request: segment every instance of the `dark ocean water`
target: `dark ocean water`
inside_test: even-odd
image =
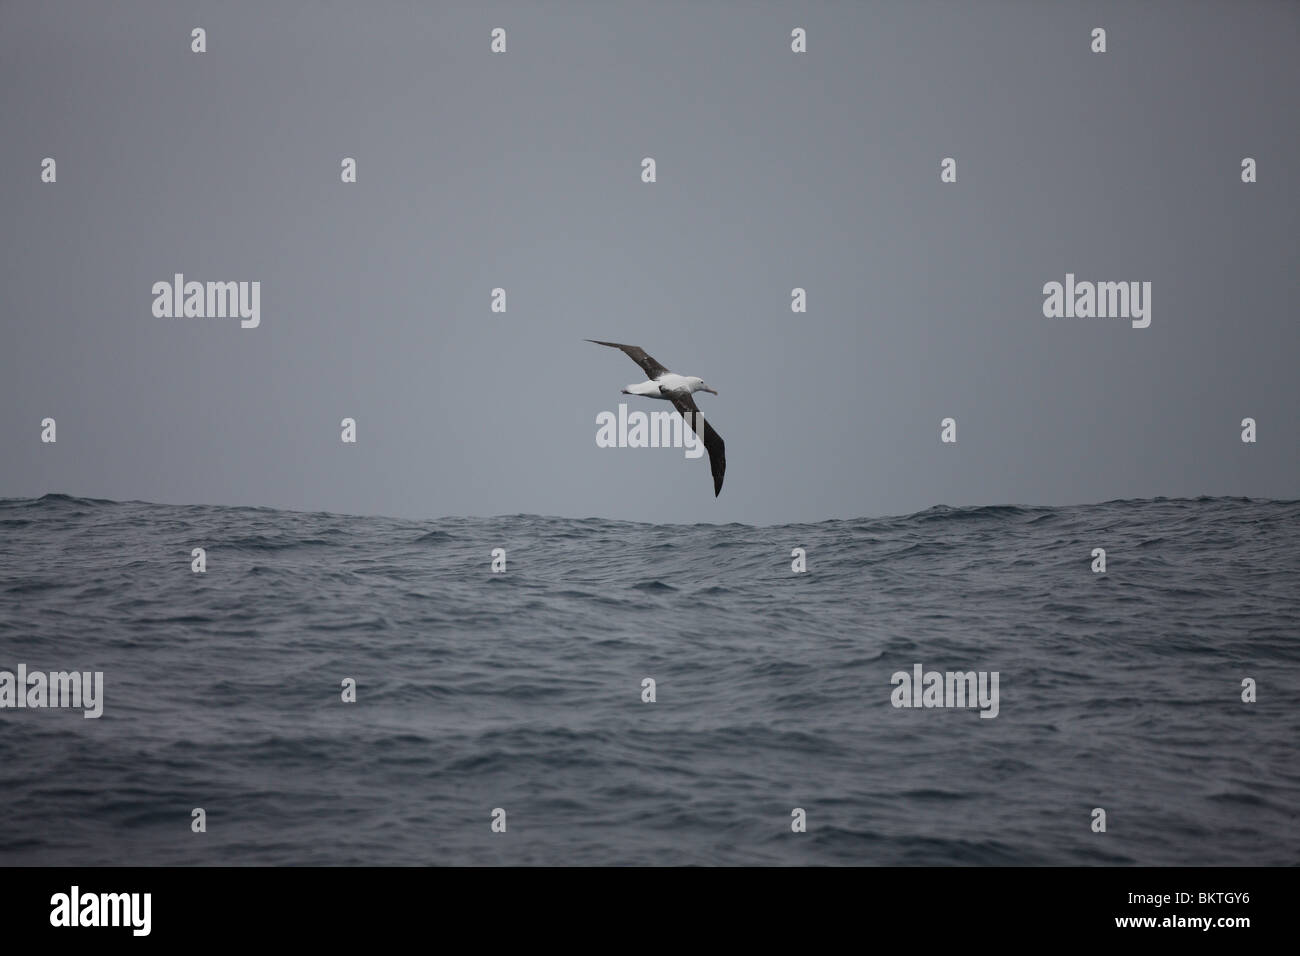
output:
[[[240,508],[164,506],[53,497],[0,501],[0,670],[103,670],[104,716],[92,721],[71,710],[0,709],[0,864],[1296,864],[1300,858],[1300,502],[1229,499],[1118,501],[1093,506],[938,508],[907,516],[760,528],[738,525],[664,526],[530,516],[414,521]],[[929,669],[999,672],[999,716],[981,719],[975,709],[894,709],[892,673]],[[807,548],[808,574],[791,573],[791,548]],[[492,548],[507,548],[507,573],[490,573]],[[207,548],[207,573],[190,571],[191,548]],[[1107,574],[1090,571],[1092,548],[1107,549]],[[1242,678],[1257,680],[1259,702],[1241,702]],[[193,807],[207,810],[207,833],[190,832]],[[807,833],[790,832],[793,807],[807,810]],[[1091,832],[1092,808],[1107,810],[1107,833]],[[342,703],[340,681],[355,678],[358,702]],[[657,702],[641,702],[642,678],[657,680]],[[507,832],[492,833],[491,812],[506,810]]]

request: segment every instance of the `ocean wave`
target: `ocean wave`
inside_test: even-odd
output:
[[[521,840],[495,862],[1281,865],[1300,857],[1300,837],[1285,817],[1300,801],[1300,777],[1289,767],[1300,720],[1282,688],[1300,686],[1300,502],[1233,498],[1124,500],[1077,506],[990,505],[791,525],[672,525],[532,515],[414,520],[51,496],[0,500],[0,669],[103,670],[104,717],[31,710],[0,712],[0,812],[13,836],[0,841],[0,863],[173,864],[483,862],[488,810],[505,806]],[[997,719],[969,710],[893,707],[894,675],[922,670],[1000,673]],[[187,841],[187,807],[201,804],[240,834],[237,840]],[[1086,839],[1094,805],[1125,821],[1123,844]],[[786,840],[793,807],[808,811],[808,839]],[[790,550],[806,548],[807,573],[792,573]],[[1107,549],[1107,573],[1092,573],[1092,548]],[[1241,702],[1243,678],[1259,682],[1258,702]],[[507,572],[492,573],[491,550],[507,548]],[[191,571],[191,548],[206,548],[206,572]]]

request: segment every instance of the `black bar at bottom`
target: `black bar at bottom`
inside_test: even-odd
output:
[[[7,944],[25,938],[54,943],[62,936],[81,945],[116,942],[215,943],[285,939],[301,945],[411,938],[414,933],[457,947],[517,937],[531,942],[589,940],[603,947],[675,945],[714,936],[733,945],[748,937],[769,946],[784,940],[809,944],[843,933],[865,944],[977,947],[1016,940],[1103,938],[1142,943],[1201,940],[1222,946],[1247,941],[1258,931],[1284,930],[1283,906],[1290,900],[1294,869],[1233,868],[1091,869],[1084,868],[552,869],[204,868],[30,868],[0,870],[0,920]],[[118,926],[81,926],[117,920]]]

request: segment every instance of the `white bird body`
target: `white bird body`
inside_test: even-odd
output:
[[[623,391],[628,394],[670,400],[673,395],[688,395],[700,390],[709,390],[701,378],[684,376],[674,373],[668,372],[653,380],[627,386]]]

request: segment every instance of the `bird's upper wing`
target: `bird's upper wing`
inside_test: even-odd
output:
[[[674,393],[670,399],[689,427],[699,435],[699,424],[703,425],[702,439],[709,456],[716,497],[720,494],[726,465],[724,441],[699,410],[690,393]]]
[[[643,369],[649,378],[653,380],[670,371],[649,355],[641,347],[594,340],[586,340],[592,343],[619,349],[624,352]]]

